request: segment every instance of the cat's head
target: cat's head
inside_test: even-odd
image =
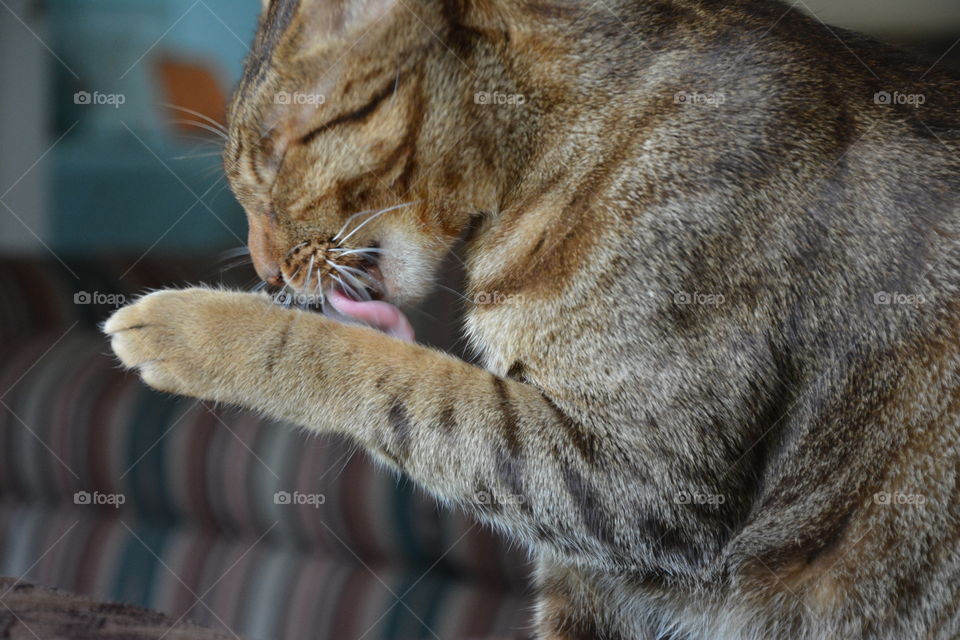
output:
[[[496,207],[501,178],[508,172],[509,154],[484,141],[508,135],[512,127],[475,100],[476,91],[501,88],[502,65],[493,46],[478,32],[463,33],[451,0],[273,0],[266,3],[257,36],[229,114],[225,166],[232,188],[248,214],[250,251],[258,274],[266,281],[308,291],[336,284],[346,290],[366,288],[399,305],[415,301],[429,291],[437,265],[477,212]]]

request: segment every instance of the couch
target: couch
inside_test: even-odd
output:
[[[118,367],[96,326],[118,305],[151,288],[202,282],[248,285],[253,274],[244,271],[225,280],[203,260],[129,257],[107,259],[0,259],[0,453],[0,574],[94,598],[147,607],[172,617],[248,639],[377,640],[520,638],[530,627],[527,556],[466,515],[445,511],[402,476],[378,466],[347,440],[312,434],[241,411],[154,392]]]

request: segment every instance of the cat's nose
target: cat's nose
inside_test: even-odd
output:
[[[251,256],[254,268],[258,276],[265,282],[273,286],[282,286],[284,283],[281,273],[279,262],[272,258],[272,256],[266,255],[261,251],[256,251],[251,244]]]
[[[254,268],[261,280],[272,286],[283,286],[284,282],[279,264],[273,260],[258,258],[254,252],[251,252]]]
[[[255,218],[250,221],[250,226],[248,238],[248,245],[253,265],[259,277],[265,282],[273,286],[280,286],[284,285],[278,257],[276,243],[274,238],[275,232],[271,225],[265,225],[259,220]]]

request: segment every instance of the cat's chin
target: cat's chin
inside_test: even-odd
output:
[[[332,289],[329,295],[329,300],[335,312],[347,318],[379,330],[386,334],[408,342],[415,342],[415,336],[413,328],[404,313],[396,306],[388,302],[380,300],[366,301],[357,301],[345,295],[337,289]]]

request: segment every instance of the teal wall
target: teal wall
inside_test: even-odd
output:
[[[164,96],[156,94],[153,64],[160,54],[190,60],[203,60],[216,71],[224,90],[231,90],[239,78],[243,60],[253,36],[260,7],[260,0],[47,0],[52,47],[65,64],[51,63],[54,103],[52,140],[66,134],[51,152],[50,245],[56,251],[72,252],[91,251],[192,251],[238,245],[246,235],[243,214],[224,184],[215,145],[171,134],[170,112],[162,106]],[[122,96],[122,104],[77,104],[76,93]]]

